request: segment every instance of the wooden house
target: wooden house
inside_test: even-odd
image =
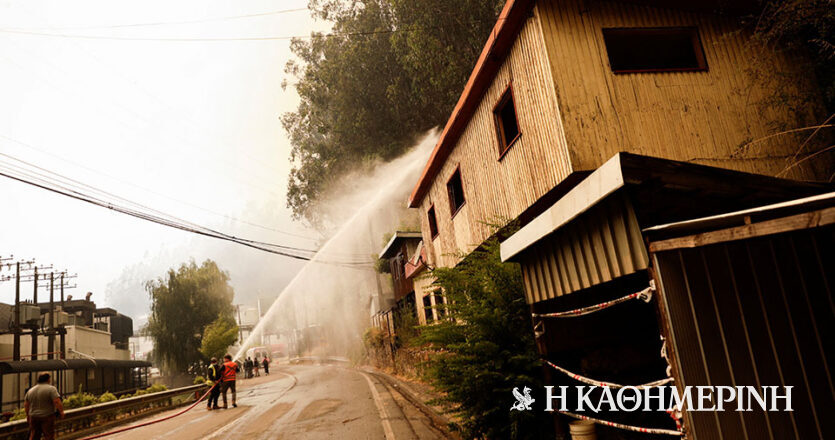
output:
[[[410,262],[419,252],[421,237],[421,232],[412,232],[396,231],[379,254],[379,259],[387,261],[393,289],[394,305],[390,309],[380,311],[372,321],[382,323],[378,325],[385,329],[388,321],[392,322],[389,327],[392,333],[396,332],[393,316],[389,316],[394,311],[409,313],[417,319],[420,313],[416,299],[413,279],[409,276]]]
[[[520,263],[539,351],[544,359],[565,369],[546,368],[546,378],[552,385],[577,385],[569,371],[606,382],[641,384],[668,377],[676,385],[789,385],[804,394],[804,407],[832,408],[832,375],[818,363],[803,372],[783,364],[793,359],[828,360],[834,355],[824,342],[835,336],[829,326],[791,326],[792,320],[832,322],[832,309],[803,311],[795,302],[788,317],[776,315],[774,334],[783,339],[751,338],[746,342],[752,361],[736,370],[729,353],[747,346],[729,347],[726,332],[737,330],[730,315],[707,315],[715,292],[697,291],[681,278],[698,269],[698,254],[676,273],[673,255],[654,251],[647,241],[673,239],[652,228],[673,223],[663,231],[690,231],[677,223],[722,214],[744,222],[745,214],[727,214],[817,196],[833,190],[826,182],[835,171],[832,154],[821,151],[834,133],[825,127],[808,143],[809,129],[826,119],[812,79],[803,68],[803,56],[782,52],[759,52],[739,23],[739,15],[750,13],[756,2],[508,0],[497,23],[408,203],[420,213],[427,266],[452,267],[497,231],[513,220],[521,228],[501,242],[502,259]],[[825,438],[832,435],[832,421],[812,411],[799,418],[743,414],[682,417],[688,438]],[[808,304],[833,304],[830,280],[819,269],[798,277],[796,271],[784,276],[810,286]],[[835,261],[831,247],[813,254],[807,240],[778,248],[803,254],[780,260],[777,274],[801,263]],[[599,416],[624,425],[676,427],[668,415],[637,412]],[[637,292],[652,293],[649,304],[633,300],[567,321],[552,316],[612,301]],[[778,383],[757,382],[757,368],[748,368],[762,356],[763,371],[792,371]],[[418,297],[434,297],[430,280],[414,284]],[[775,217],[821,206],[797,202],[796,208],[775,211]],[[791,99],[794,105],[774,102],[778,89]],[[705,370],[725,365],[720,376],[705,375]],[[696,222],[708,228],[727,225],[706,220]],[[826,384],[822,391],[812,391],[812,379]],[[659,278],[659,270],[674,273],[678,278]],[[796,160],[818,150],[815,160]],[[764,349],[770,346],[777,353],[775,362]],[[801,334],[812,342],[785,338]],[[822,229],[831,242],[831,226]],[[728,280],[727,269],[715,276]],[[705,269],[722,271],[722,264]],[[812,221],[806,229],[822,226]],[[699,247],[698,238],[686,237]]]
[[[409,207],[418,208],[429,265],[454,266],[458,254],[471,251],[493,233],[487,223],[503,223],[517,218],[544,198],[556,199],[555,187],[578,179],[621,151],[761,174],[808,180],[825,180],[831,176],[832,155],[824,155],[785,170],[809,133],[803,128],[819,124],[825,119],[821,103],[816,99],[814,82],[798,56],[776,51],[759,52],[739,24],[738,14],[749,13],[754,1],[654,1],[508,0],[430,159],[409,200]],[[785,95],[798,97],[804,105],[778,105],[771,101],[778,88]]]

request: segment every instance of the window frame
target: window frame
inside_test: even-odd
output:
[[[709,71],[706,57],[698,26],[662,26],[660,27],[614,27],[602,28],[601,33],[603,40],[603,46],[606,50],[606,58],[609,65],[610,72],[616,75],[632,74],[639,73],[664,73],[687,72],[705,72]],[[653,34],[670,35],[684,32],[689,33],[691,42],[698,67],[676,68],[630,69],[616,69],[612,66],[612,62],[609,51],[609,47],[606,43],[606,34],[618,34],[622,35]]]
[[[451,219],[455,217],[467,203],[467,200],[464,194],[464,190],[463,179],[461,171],[461,167],[459,163],[455,169],[447,180],[446,184],[447,194],[451,215]],[[461,192],[462,202],[458,207],[453,206],[453,200],[452,195],[450,189],[450,184],[457,173],[461,184]]]
[[[432,300],[430,297],[431,293],[425,293],[422,298],[422,302],[424,313],[424,317],[426,324],[430,324],[435,322],[433,309],[432,308]],[[427,299],[430,302],[427,306]]]
[[[518,114],[515,103],[515,96],[513,92],[512,81],[508,84],[495,105],[492,110],[495,128],[499,145],[499,155],[498,160],[501,161],[513,145],[518,141],[522,134],[522,131],[519,122]],[[508,141],[506,138],[504,124],[501,119],[500,112],[508,104],[508,100],[512,106],[517,129],[517,133],[515,137]]]
[[[439,235],[439,230],[437,222],[437,211],[435,207],[433,202],[427,210],[427,219],[429,226],[430,238],[433,242]],[[431,216],[429,215],[431,211]]]

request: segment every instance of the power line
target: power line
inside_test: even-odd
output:
[[[179,203],[201,210],[208,213],[223,217],[227,219],[263,229],[279,233],[286,235],[318,242],[319,238],[314,238],[279,230],[221,213],[178,199],[163,194],[133,183],[102,172],[41,149],[16,139],[12,138],[0,133],[0,137],[17,144],[40,152],[94,173],[98,174],[158,196]],[[6,154],[0,153],[0,154],[21,162],[27,163]]]
[[[370,265],[370,262],[357,260],[346,261],[314,259],[318,251],[287,246],[242,238],[230,235],[177,218],[114,195],[52,172],[47,172],[96,191],[148,210],[152,212],[146,212],[101,199],[63,184],[50,182],[49,178],[40,173],[20,169],[12,164],[7,164],[0,163],[0,175],[24,183],[78,200],[158,224],[204,236],[225,240],[263,251],[291,258],[307,261],[314,260],[321,263],[352,267],[356,267]]]

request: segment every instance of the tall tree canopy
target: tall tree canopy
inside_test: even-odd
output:
[[[239,333],[239,328],[232,316],[227,315],[220,316],[205,328],[202,338],[200,352],[207,360],[213,357],[220,359],[225,355],[228,347],[237,341]]]
[[[293,79],[301,100],[297,110],[283,115],[281,121],[291,138],[293,167],[289,177],[287,201],[295,216],[316,225],[320,220],[315,204],[329,187],[349,170],[378,159],[389,160],[403,153],[421,133],[446,121],[495,22],[503,0],[311,0],[309,6],[316,17],[335,23],[329,34],[314,33],[310,39],[294,39],[291,48],[298,59],[287,63],[286,71]]]
[[[229,283],[229,275],[220,269],[214,261],[206,260],[199,267],[193,262],[181,265],[177,270],[169,269],[167,276],[148,282],[146,287],[151,299],[151,314],[148,325],[148,330],[155,343],[154,356],[168,372],[184,372],[190,364],[203,359],[200,350],[205,328],[218,319],[234,321],[232,302],[235,293]]]

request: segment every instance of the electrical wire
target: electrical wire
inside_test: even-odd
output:
[[[0,162],[0,175],[11,179],[74,199],[105,208],[140,219],[203,236],[220,239],[278,255],[306,261],[349,267],[371,266],[372,262],[356,260],[328,260],[316,258],[318,251],[241,238],[227,234],[187,221],[175,217],[123,198],[39,167],[35,166],[39,170],[46,171],[65,180],[53,179],[41,172],[26,170],[12,164]],[[94,196],[70,185],[66,182],[73,182],[89,190],[110,196],[135,207],[126,206]],[[3,156],[10,157],[6,154],[0,152]]]
[[[133,183],[118,178],[54,154],[40,149],[33,146],[0,133],[0,138],[8,140],[17,144],[40,152],[89,171],[139,189],[163,198],[192,207],[193,208],[231,220],[252,226],[290,236],[313,241],[317,241],[321,238],[314,238],[298,234],[290,233],[251,222],[221,213],[193,204],[189,202],[174,198]],[[28,163],[4,153],[0,153],[2,155],[24,163]]]

